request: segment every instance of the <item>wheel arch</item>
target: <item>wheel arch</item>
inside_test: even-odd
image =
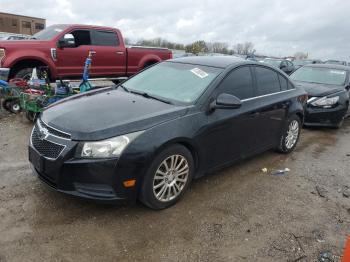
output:
[[[10,67],[10,78],[13,78],[14,74],[19,70],[27,67],[31,67],[46,66],[49,68],[49,74],[51,79],[53,79],[53,67],[47,63],[47,62],[40,58],[35,57],[33,58],[27,58],[21,59],[14,61]]]
[[[166,148],[171,146],[174,145],[178,144],[183,146],[190,151],[191,154],[194,162],[195,170],[195,174],[199,167],[199,157],[197,148],[192,142],[189,138],[177,138],[168,141],[164,143],[159,147],[157,149],[154,154],[155,157],[157,155]]]

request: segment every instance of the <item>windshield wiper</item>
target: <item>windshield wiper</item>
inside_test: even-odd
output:
[[[130,90],[128,88],[121,84],[118,85],[114,88],[118,89],[116,88],[120,87],[125,91],[130,93]]]
[[[148,94],[150,93],[140,91],[130,90],[129,92],[136,94],[141,95],[146,98],[154,99],[160,101],[164,103],[171,104],[173,103],[168,100],[152,95]]]

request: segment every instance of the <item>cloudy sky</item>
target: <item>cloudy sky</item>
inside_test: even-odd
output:
[[[142,0],[102,0],[98,1],[74,0],[0,0],[0,11],[46,18],[48,25],[56,23],[84,23],[111,26],[120,28],[125,36],[133,39],[161,37],[169,40],[186,44],[199,39],[207,41],[223,41],[232,45],[239,42],[252,41],[258,53],[281,56],[291,55],[298,51],[308,52],[310,57],[325,59],[342,59],[350,61],[350,1],[338,0],[295,0],[291,1],[271,0],[246,0],[242,1],[232,0],[191,0],[157,0],[150,1]]]

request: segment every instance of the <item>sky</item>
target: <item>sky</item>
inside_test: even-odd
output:
[[[292,55],[299,51],[308,53],[310,58],[350,60],[350,1],[338,0],[295,0],[291,1],[273,0],[216,0],[212,1],[200,0],[150,0],[102,0],[98,1],[78,0],[0,0],[0,12],[5,12],[47,18],[47,25],[59,23],[80,23],[110,26],[119,28],[125,36],[133,40],[161,37],[171,41],[188,44],[196,40],[227,42],[231,46],[235,44],[249,41],[253,43],[257,53],[268,55],[283,56]]]

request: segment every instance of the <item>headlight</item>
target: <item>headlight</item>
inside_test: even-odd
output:
[[[120,156],[123,151],[130,142],[144,131],[139,131],[141,132],[136,132],[100,141],[88,142],[84,142],[82,146],[77,152],[77,156],[81,158],[111,158]]]
[[[339,100],[339,96],[334,96],[336,97],[324,97],[313,102],[311,104],[314,106],[328,108],[333,106],[333,105],[337,104]]]

